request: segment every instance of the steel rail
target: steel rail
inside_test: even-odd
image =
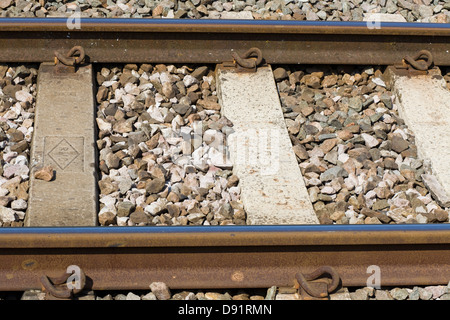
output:
[[[41,287],[39,280],[41,276],[60,276],[70,264],[80,267],[86,275],[89,288],[96,290],[147,289],[152,281],[164,281],[173,289],[233,288],[266,288],[272,286],[293,286],[296,272],[309,273],[324,265],[333,267],[338,272],[343,286],[366,286],[371,275],[371,266],[379,267],[381,286],[428,285],[447,284],[450,279],[450,224],[429,224],[425,225],[343,225],[323,226],[319,225],[237,226],[137,227],[34,228],[0,228],[0,291],[17,291]]]
[[[67,51],[77,45],[84,47],[90,62],[107,63],[219,63],[232,60],[231,51],[242,53],[254,46],[262,50],[265,61],[271,64],[324,64],[389,65],[398,63],[407,55],[412,55],[423,49],[432,52],[436,66],[450,66],[450,26],[446,24],[420,23],[386,23],[382,22],[377,25],[370,22],[334,22],[250,20],[201,20],[179,19],[103,19],[81,18],[75,26],[73,18],[0,18],[0,62],[34,62],[53,61],[55,50]]]

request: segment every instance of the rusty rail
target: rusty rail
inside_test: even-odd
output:
[[[86,274],[86,286],[95,290],[126,289],[147,289],[152,281],[164,281],[172,288],[252,288],[277,286],[294,286],[297,273],[308,274],[324,265],[333,268],[339,275],[343,286],[365,286],[370,275],[368,267],[375,266],[379,267],[382,286],[447,284],[450,279],[450,224],[428,225],[393,225],[323,226],[317,225],[287,226],[131,227],[39,228],[0,228],[0,290],[22,290],[41,287],[40,278],[44,275],[57,278],[71,265],[79,266]]]
[[[0,18],[0,62],[35,62],[52,61],[54,51],[66,52],[74,46],[82,46],[86,51],[86,56],[90,62],[110,63],[220,63],[230,60],[232,51],[243,55],[249,48],[255,47],[261,49],[265,62],[273,64],[338,64],[389,65],[397,63],[407,55],[412,55],[421,50],[429,50],[433,55],[435,64],[439,66],[450,66],[450,26],[446,24],[418,23],[382,23],[376,28],[364,22],[341,22],[238,20],[138,19],[94,19],[84,18],[79,20],[79,29],[69,29],[67,18]]]

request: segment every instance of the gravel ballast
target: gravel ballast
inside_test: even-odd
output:
[[[357,68],[350,67],[328,69],[311,67],[292,69],[279,67],[273,70],[282,103],[286,123],[311,201],[322,224],[448,223],[449,208],[441,207],[429,191],[422,179],[422,174],[433,174],[428,162],[418,158],[417,149],[414,143],[414,135],[399,117],[393,96],[382,79],[382,70],[373,67]]]
[[[0,227],[19,227],[23,225],[27,207],[29,180],[29,157],[30,147],[33,131],[37,70],[35,66],[13,65],[0,65],[0,159],[1,163],[0,170]]]
[[[165,283],[159,282],[155,282],[149,285],[149,290],[135,291],[97,291],[81,292],[76,298],[80,300],[182,300],[190,301],[197,300],[244,301],[297,300],[298,296],[294,287],[281,287],[273,286],[267,289],[193,290],[171,290]],[[357,300],[361,301],[368,300],[450,300],[450,283],[446,285],[424,286],[400,287],[383,287],[379,288],[371,287],[342,287],[330,294],[329,300]],[[0,300],[44,300],[46,294],[40,290],[29,290],[24,292],[4,293],[0,293]]]
[[[110,0],[42,1],[12,0],[0,0],[0,17],[67,17],[75,14],[82,17],[103,18],[155,18],[210,19],[253,19],[327,21],[362,21],[371,13],[390,14],[396,14],[406,21],[415,22],[450,23],[450,2],[443,0],[373,0],[369,1],[355,0],[336,1],[300,0],[252,0],[242,1],[236,0],[230,1],[222,0],[218,1],[206,0],[162,0],[120,0],[116,1]]]
[[[100,177],[99,181],[100,197],[99,221],[101,225],[131,226],[136,225],[212,225],[245,224],[246,216],[240,197],[239,178],[232,173],[232,166],[227,157],[226,138],[233,130],[231,121],[220,115],[220,106],[217,101],[213,71],[207,66],[190,67],[169,65],[136,65],[130,64],[121,67],[101,68],[97,74],[98,89],[97,100],[99,106],[96,121],[100,131],[98,140]]]

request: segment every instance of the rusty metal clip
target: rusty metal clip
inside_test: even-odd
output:
[[[55,277],[51,278],[45,275],[40,278],[41,283],[43,287],[43,292],[46,292],[45,300],[65,300],[72,299],[74,295],[82,291],[86,284],[86,277],[84,272],[79,268],[79,274],[73,279],[69,279],[74,275],[75,271],[71,272],[65,272],[61,277]],[[75,285],[73,285],[73,280],[75,280]]]
[[[433,57],[430,51],[426,50],[421,50],[414,56],[406,56],[402,61],[404,65],[410,66],[416,70],[422,71],[426,71],[430,69],[430,68],[433,63]]]
[[[81,64],[84,61],[85,57],[85,51],[83,47],[79,46],[75,46],[65,55],[64,55],[56,51],[54,53],[57,60],[56,63],[58,61],[62,63],[67,66],[73,66]],[[80,56],[75,56],[76,53],[80,54],[78,55]]]
[[[85,51],[83,47],[79,46],[75,46],[68,51],[65,55],[61,53],[56,51],[54,52],[55,56],[54,60],[55,66],[55,71],[58,73],[62,73],[75,72],[75,67],[83,63],[85,59]]]
[[[295,275],[296,279],[296,287],[300,296],[304,300],[324,300],[328,299],[328,295],[335,290],[340,284],[340,278],[338,274],[335,269],[329,266],[322,266],[315,271],[309,274],[298,273]],[[331,276],[331,280],[328,278],[318,279],[327,274]]]
[[[262,63],[263,59],[262,53],[260,49],[255,47],[254,48],[250,48],[242,57],[237,54],[236,52],[232,52],[231,54],[234,60],[233,62],[236,66],[237,68],[244,69],[241,71],[252,72],[256,72],[256,68]]]

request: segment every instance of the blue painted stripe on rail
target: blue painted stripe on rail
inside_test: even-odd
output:
[[[101,23],[106,24],[115,24],[119,23],[128,24],[157,25],[155,24],[186,25],[209,25],[213,24],[222,25],[242,25],[265,26],[323,26],[358,27],[366,27],[374,22],[358,21],[303,21],[291,20],[287,21],[283,20],[258,20],[236,19],[157,19],[135,18],[80,18],[81,23],[97,24]],[[440,23],[403,22],[402,22],[380,22],[380,28],[398,27],[405,28],[431,28],[450,29],[450,24]],[[58,17],[56,18],[0,18],[0,24],[5,23],[34,24],[46,24],[50,23],[61,24],[67,22],[67,18],[62,18]]]
[[[6,227],[0,228],[0,234],[62,234],[66,233],[89,234],[99,233],[108,234],[152,233],[225,233],[264,232],[341,232],[345,231],[356,232],[379,231],[386,232],[393,231],[391,232],[402,231],[408,232],[417,231],[450,231],[450,224],[410,224],[388,225],[269,225],[247,226],[238,226],[234,225],[226,226],[145,226],[123,227],[31,227]]]

